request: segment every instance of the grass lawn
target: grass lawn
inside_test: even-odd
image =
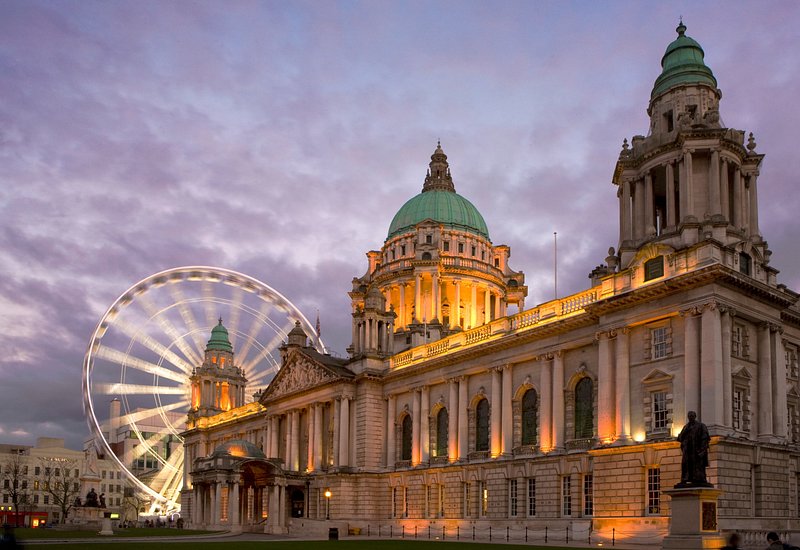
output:
[[[22,541],[34,539],[73,539],[96,538],[107,538],[98,534],[98,529],[88,530],[73,530],[47,529],[39,528],[35,529],[27,528],[16,528],[14,531],[17,539]],[[171,537],[196,535],[214,533],[214,531],[203,531],[185,530],[162,528],[137,528],[133,529],[114,529],[115,537],[136,537],[169,536]]]
[[[519,546],[498,544],[430,541],[382,540],[305,541],[239,541],[221,540],[217,542],[188,541],[178,541],[162,542],[156,541],[119,543],[115,542],[87,544],[83,547],[89,549],[112,548],[118,550],[142,550],[143,546],[148,549],[159,549],[177,545],[188,550],[219,550],[225,545],[236,550],[263,550],[267,547],[271,550],[424,550],[456,550],[469,543],[468,550],[498,550],[498,548],[519,548]],[[26,548],[38,548],[54,550],[77,550],[76,544],[50,544],[38,546],[27,542]],[[567,548],[525,546],[535,550],[576,550]]]

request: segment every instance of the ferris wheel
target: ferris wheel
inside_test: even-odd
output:
[[[184,457],[182,437],[190,405],[192,371],[203,363],[205,347],[213,328],[223,319],[235,352],[235,364],[244,370],[250,396],[266,387],[280,366],[279,347],[298,320],[317,352],[326,353],[325,346],[308,320],[288,299],[261,281],[237,272],[217,267],[191,266],[174,268],[154,274],[133,285],[111,304],[97,324],[84,359],[82,379],[84,410],[98,450],[116,463],[135,486],[150,497],[150,511],[179,511]]]

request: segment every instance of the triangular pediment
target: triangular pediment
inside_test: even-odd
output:
[[[282,397],[347,379],[342,373],[298,350],[289,350],[283,364],[278,372],[260,398],[262,404]]]
[[[752,377],[746,367],[742,367],[732,373],[732,377],[742,379],[748,380],[752,380]]]
[[[655,383],[669,381],[674,377],[658,369],[654,369],[641,381],[646,384],[651,383]]]

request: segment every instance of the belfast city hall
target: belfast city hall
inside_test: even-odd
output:
[[[512,269],[510,247],[500,244],[477,208],[457,191],[458,173],[439,144],[432,154],[420,191],[396,211],[380,249],[367,252],[368,266],[349,288],[352,307],[338,322],[352,322],[352,341],[345,359],[318,352],[298,322],[282,346],[280,370],[252,402],[223,318],[210,333],[203,363],[192,374],[192,402],[185,431],[182,514],[189,527],[284,533],[325,533],[331,525],[352,530],[391,526],[395,533],[433,526],[438,530],[548,528],[584,537],[587,532],[628,534],[652,541],[665,536],[672,509],[667,491],[681,480],[681,449],[676,437],[693,410],[711,434],[707,478],[719,491],[719,529],[757,532],[800,530],[800,389],[797,364],[800,345],[800,296],[781,283],[765,237],[759,228],[758,179],[763,157],[751,133],[721,125],[721,89],[700,47],[681,24],[665,52],[646,107],[651,126],[644,133],[625,140],[615,165],[609,158],[610,192],[618,196],[620,239],[590,276],[585,291],[538,304],[527,303],[524,272]]]

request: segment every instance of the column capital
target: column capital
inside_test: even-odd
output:
[[[701,306],[693,305],[679,311],[679,315],[683,317],[692,317],[697,315],[701,313]]]
[[[715,300],[710,300],[710,301],[703,303],[700,307],[700,308],[702,312],[709,311],[714,311],[719,309],[719,303]]]
[[[543,362],[546,361],[550,361],[554,358],[554,354],[551,352],[546,352],[548,353],[543,353],[535,357],[534,360]]]
[[[616,329],[612,329],[605,331],[597,331],[594,337],[595,341],[599,341],[605,339],[611,339],[615,338],[617,334]]]
[[[719,307],[720,313],[724,315],[728,315],[731,319],[737,315],[737,312],[735,308],[726,304],[721,304],[717,307]]]

